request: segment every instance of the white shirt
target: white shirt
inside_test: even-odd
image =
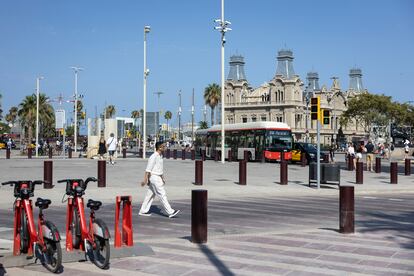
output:
[[[108,151],[115,151],[117,146],[117,139],[114,137],[110,137],[107,142],[108,147]]]
[[[150,157],[146,168],[146,172],[148,172],[152,174],[152,175],[156,175],[161,176],[163,173],[163,159],[161,155],[157,152],[154,152]]]
[[[353,146],[349,146],[351,147],[348,147],[348,154],[353,155],[355,154],[355,150]]]

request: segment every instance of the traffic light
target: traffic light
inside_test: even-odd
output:
[[[325,125],[329,125],[330,123],[330,111],[328,110],[323,110],[323,124]]]
[[[311,100],[311,120],[318,120],[320,111],[320,98],[318,97],[312,97]]]

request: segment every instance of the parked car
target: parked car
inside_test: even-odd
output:
[[[316,162],[317,150],[317,149],[316,145],[309,143],[300,142],[296,142],[293,146],[292,151],[292,162],[300,162],[301,160],[301,153],[304,152],[306,156],[307,162],[308,164],[312,161]],[[321,155],[321,161],[322,159],[322,153]]]

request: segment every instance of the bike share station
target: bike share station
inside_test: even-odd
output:
[[[13,206],[14,214],[14,225],[1,225],[5,227],[13,227],[13,235],[9,237],[13,245],[10,252],[0,254],[0,264],[3,268],[24,266],[36,264],[41,264],[52,273],[58,273],[65,269],[63,263],[84,261],[88,260],[101,269],[110,269],[110,260],[118,258],[155,255],[153,251],[148,245],[134,241],[133,236],[132,196],[115,196],[114,228],[113,235],[105,222],[99,216],[99,210],[102,205],[101,201],[89,199],[85,204],[83,197],[90,182],[98,182],[98,188],[106,188],[106,169],[98,166],[98,178],[92,177],[85,179],[65,179],[57,181],[57,185],[52,186],[53,162],[47,159],[44,163],[44,180],[31,181],[27,180],[9,181],[2,183],[2,190],[7,189],[6,185],[12,186],[15,199]],[[33,203],[35,187],[42,184],[44,189],[61,189],[64,194],[62,201],[66,203],[66,225],[58,227],[54,223],[47,219],[48,214],[46,209],[54,207],[50,199],[37,198]],[[33,204],[39,208],[37,226],[33,212]]]

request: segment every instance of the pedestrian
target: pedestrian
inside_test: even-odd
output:
[[[107,151],[106,147],[106,143],[104,138],[105,137],[101,136],[98,147],[98,152],[99,158],[100,160],[104,160],[104,155],[105,155]]]
[[[404,143],[404,149],[405,155],[404,159],[407,159],[409,154],[409,148],[410,142],[407,138]]]
[[[374,146],[371,140],[370,138],[365,146],[366,152],[366,159],[367,167],[368,171],[373,171],[373,167],[374,151]]]
[[[107,147],[109,158],[109,163],[113,165],[115,164],[114,159],[114,155],[117,148],[117,140],[114,136],[114,133],[112,133],[111,132],[110,137],[107,142]]]
[[[163,162],[162,155],[165,149],[165,144],[161,142],[157,142],[155,145],[156,150],[149,158],[145,172],[144,179],[141,183],[141,186],[145,186],[148,185],[147,193],[143,202],[140,210],[138,215],[145,216],[151,216],[150,209],[151,205],[155,196],[158,196],[165,211],[169,218],[174,217],[181,211],[172,209],[167,199],[166,192],[164,187],[165,183],[165,179],[163,171]]]
[[[350,159],[353,160],[353,170],[356,166],[355,153],[355,149],[353,144],[351,141],[348,146],[347,155],[348,158],[352,158]]]

